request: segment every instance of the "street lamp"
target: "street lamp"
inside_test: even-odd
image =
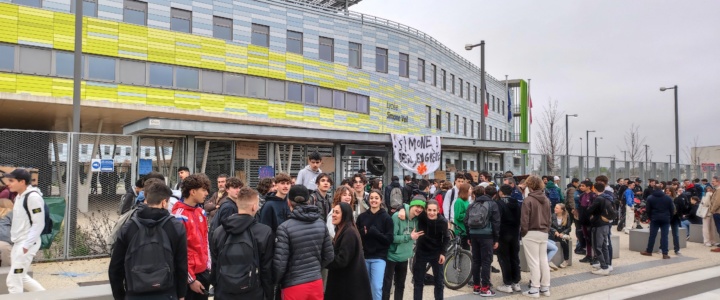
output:
[[[597,157],[598,156],[597,151],[597,140],[600,139],[601,139],[602,141],[603,137],[595,137],[595,157]]]
[[[570,163],[569,144],[569,134],[568,119],[570,116],[574,117],[578,117],[578,114],[574,114],[570,115],[571,114],[567,114],[565,115],[566,119],[566,161],[567,177],[569,177],[570,171],[570,166],[569,168]]]
[[[673,87],[661,87],[659,91],[663,92],[670,89],[674,90],[674,97],[675,119],[675,151],[675,160],[677,171],[676,169],[678,179],[680,178],[680,174],[679,153],[679,147],[678,114],[678,86],[674,85]]]
[[[588,170],[589,168],[589,133],[594,132],[592,133],[597,132],[594,130],[587,130],[586,133],[586,174],[589,174]]]
[[[474,48],[480,46],[480,52],[481,84],[481,126],[480,139],[485,141],[486,137],[486,131],[485,129],[486,123],[484,111],[486,100],[487,102],[486,95],[485,68],[484,57],[485,59],[485,43],[482,39],[479,44],[465,44],[465,50],[470,51]]]
[[[648,164],[648,149],[649,145],[645,144],[647,145],[644,145],[645,149],[645,171],[643,175],[646,177],[645,179],[647,180],[647,175],[649,167]]]

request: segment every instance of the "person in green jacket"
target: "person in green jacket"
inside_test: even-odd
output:
[[[454,203],[454,221],[453,219],[455,231],[456,236],[461,237],[461,247],[466,250],[470,249],[468,234],[464,221],[467,210],[469,203],[471,192],[471,184],[464,183],[460,185],[458,192],[458,199]]]
[[[408,261],[413,254],[413,249],[414,241],[425,233],[416,231],[417,225],[417,216],[422,213],[426,205],[425,201],[415,199],[408,204],[404,204],[404,211],[409,212],[403,221],[399,219],[399,211],[392,215],[393,225],[393,242],[389,247],[383,282],[383,300],[389,300],[391,286],[393,282],[393,277],[395,282],[394,299],[399,300],[403,299],[406,277],[408,269]]]

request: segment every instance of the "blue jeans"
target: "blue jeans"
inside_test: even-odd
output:
[[[689,238],[690,232],[690,228],[691,222],[688,220],[682,220],[680,224],[683,228],[686,228],[687,235]]]
[[[547,246],[548,258],[548,262],[551,262],[554,256],[558,251],[558,248],[554,240],[548,240]]]
[[[713,214],[713,218],[718,234],[720,234],[720,214]]]
[[[370,281],[371,288],[371,292],[374,300],[382,300],[382,292],[384,276],[386,265],[385,260],[381,259],[366,259],[365,261]]]
[[[663,255],[668,255],[668,233],[670,225],[670,222],[666,220],[651,220],[650,225],[650,234],[647,247],[645,252],[651,253],[653,252],[655,241],[657,234],[659,228],[661,232],[660,243],[660,249]]]
[[[678,252],[680,251],[679,236],[679,232],[680,220],[672,220],[670,224],[671,231],[673,238],[674,251]]]

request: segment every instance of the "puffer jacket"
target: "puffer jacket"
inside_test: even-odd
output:
[[[290,214],[289,219],[277,227],[275,252],[273,263],[275,281],[285,288],[322,279],[321,270],[334,260],[334,255],[332,241],[327,231],[325,223],[320,220],[318,207],[307,205],[295,206]]]
[[[569,235],[570,233],[573,221],[572,217],[568,213],[567,220],[562,220],[566,225],[558,224],[557,220],[557,216],[554,212],[552,215],[550,232],[549,233],[549,240],[560,240],[559,238],[555,237],[555,233],[559,233],[565,235]]]
[[[196,280],[195,275],[202,273],[210,268],[209,244],[208,235],[208,227],[207,220],[204,209],[199,206],[192,207],[182,202],[177,202],[174,206],[172,212],[176,219],[180,220],[187,232],[188,276],[188,281]]]

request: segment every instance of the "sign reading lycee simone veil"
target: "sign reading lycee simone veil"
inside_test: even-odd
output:
[[[394,160],[400,164],[405,169],[420,175],[427,175],[433,173],[439,168],[441,160],[441,138],[438,136],[417,136],[409,135],[391,134],[393,144]]]

